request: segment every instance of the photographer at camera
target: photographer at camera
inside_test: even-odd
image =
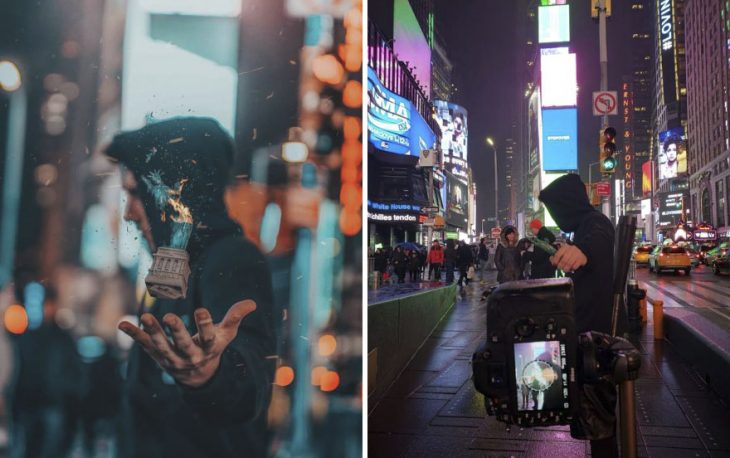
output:
[[[613,285],[614,243],[615,231],[609,219],[590,205],[584,184],[577,174],[568,174],[554,181],[541,192],[539,197],[562,231],[573,234],[573,243],[562,245],[550,259],[552,265],[564,271],[573,280],[575,297],[575,315],[577,332],[597,331],[605,333],[611,333]],[[582,386],[580,417],[571,426],[571,435],[576,438],[591,439],[592,457],[618,457],[615,427],[616,387],[612,383],[603,382],[599,384]],[[625,317],[621,317],[618,324],[625,323]]]

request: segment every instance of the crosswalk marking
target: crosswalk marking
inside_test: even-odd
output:
[[[730,321],[730,317],[724,309],[725,307],[719,307],[713,302],[708,301],[700,295],[678,288],[678,284],[659,284],[655,281],[644,281],[643,284],[647,289],[647,293],[650,297],[660,299],[664,301],[664,306],[671,308],[681,307],[702,309],[711,312],[724,319]]]

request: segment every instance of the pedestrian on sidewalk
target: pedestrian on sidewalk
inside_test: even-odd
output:
[[[486,278],[486,271],[488,266],[489,254],[489,250],[486,244],[486,238],[481,238],[479,246],[478,257],[480,268],[480,279],[483,284]]]
[[[444,251],[444,264],[446,271],[446,283],[449,284],[453,283],[455,278],[454,271],[456,266],[457,260],[457,248],[453,239],[448,239],[446,242],[446,248]]]
[[[395,250],[393,254],[393,264],[395,273],[398,278],[397,283],[405,283],[405,277],[408,266],[408,259],[406,253],[402,247],[398,246]]]
[[[419,276],[421,267],[421,260],[419,255],[417,251],[413,250],[410,255],[409,264],[410,278],[411,282],[415,281],[420,280]]]
[[[523,279],[522,270],[522,263],[521,254],[517,244],[517,230],[512,226],[508,226],[502,231],[500,243],[497,247],[495,255],[495,264],[498,271],[497,282],[501,283]]]
[[[457,254],[457,262],[459,269],[460,273],[460,277],[457,284],[461,287],[465,283],[467,286],[469,282],[467,275],[469,267],[474,263],[473,254],[470,246],[468,246],[463,240],[459,242]]]
[[[491,242],[489,246],[489,270],[496,270],[496,266],[494,261],[495,259],[496,250],[496,246],[494,242]]]
[[[374,268],[376,272],[379,277],[379,283],[383,280],[384,275],[387,271],[388,261],[385,252],[380,248],[378,248],[375,253],[374,258]]]
[[[610,220],[591,206],[586,193],[584,184],[577,174],[569,174],[555,180],[540,193],[539,197],[562,231],[573,234],[573,243],[562,245],[550,259],[552,265],[566,272],[573,279],[575,298],[575,315],[577,332],[597,331],[611,334],[613,303],[613,273],[615,230]],[[578,417],[571,426],[571,435],[575,438],[590,439],[592,458],[619,457],[616,439],[616,419],[614,413],[616,409],[617,391],[613,383],[606,381],[582,387],[584,392],[590,391],[589,396],[582,396],[587,401],[581,404],[581,410]],[[623,331],[627,322],[624,310],[621,306],[618,324],[619,336]],[[604,412],[601,416],[595,412]]]
[[[523,255],[523,262],[531,262],[530,275],[530,279],[551,278],[555,278],[556,271],[554,266],[550,263],[550,254],[535,246],[532,251],[526,251]],[[554,234],[544,226],[539,219],[534,219],[530,224],[530,229],[532,233],[536,238],[553,245],[556,239]]]
[[[441,277],[441,268],[444,262],[444,251],[438,241],[434,240],[428,255],[429,273],[429,279],[432,279],[436,281],[440,281]]]

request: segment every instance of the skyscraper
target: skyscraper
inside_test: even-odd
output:
[[[730,52],[728,48],[730,37],[730,7],[727,2],[719,0],[686,0],[685,27],[687,71],[687,117],[688,157],[693,220],[712,224],[719,228],[719,236],[727,235],[728,222],[727,193],[730,188],[730,117],[728,113],[730,101],[729,87],[730,79]]]

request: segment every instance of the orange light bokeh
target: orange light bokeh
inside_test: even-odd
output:
[[[17,304],[9,306],[5,311],[4,316],[4,323],[5,327],[10,333],[18,335],[24,333],[28,327],[28,317],[25,308]]]
[[[328,371],[326,367],[322,366],[317,366],[312,369],[312,385],[316,386],[320,386],[322,378],[322,376],[326,374]]]
[[[346,107],[351,108],[358,108],[362,106],[362,85],[359,81],[353,80],[349,80],[346,84],[343,93],[343,102]]]
[[[345,72],[344,68],[335,56],[329,54],[325,55],[319,56],[313,62],[312,70],[316,78],[325,83],[332,85],[338,85],[343,81]]]
[[[332,355],[335,351],[337,346],[336,338],[332,335],[327,334],[323,335],[319,338],[319,352],[321,356],[328,356]]]
[[[280,366],[276,371],[274,384],[284,387],[289,385],[293,382],[294,378],[294,372],[292,368],[287,366]]]
[[[329,371],[322,375],[320,382],[320,389],[325,392],[331,392],[337,389],[340,383],[340,378],[338,373],[333,371]]]

